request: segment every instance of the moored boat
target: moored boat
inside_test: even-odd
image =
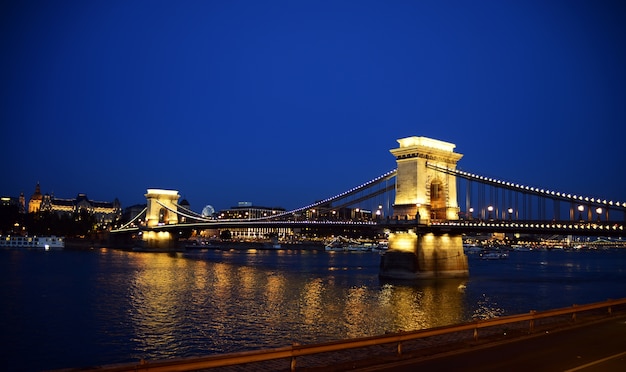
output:
[[[62,249],[65,247],[64,237],[53,236],[14,236],[8,235],[6,236],[0,236],[0,247],[5,248],[27,248],[47,250]]]
[[[349,239],[340,236],[334,239],[329,243],[325,247],[325,251],[372,251],[373,245],[370,243],[362,243]]]
[[[486,260],[497,260],[504,259],[508,258],[508,253],[504,252],[499,252],[491,251],[489,252],[484,252],[480,254],[481,259]]]

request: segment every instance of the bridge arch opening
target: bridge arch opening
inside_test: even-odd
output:
[[[165,221],[168,221],[168,210],[165,208],[161,208],[159,211],[159,215],[158,222],[159,224],[163,224],[167,222]]]
[[[438,177],[430,183],[430,195],[431,215],[431,219],[446,219],[446,194],[445,187],[443,181]]]

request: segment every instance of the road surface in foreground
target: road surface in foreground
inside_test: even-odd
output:
[[[453,351],[445,354],[418,360],[407,360],[359,369],[359,371],[450,371],[454,370],[473,371],[546,371],[591,372],[626,371],[626,315],[578,327],[540,334],[513,341],[491,345],[484,345],[473,349]]]

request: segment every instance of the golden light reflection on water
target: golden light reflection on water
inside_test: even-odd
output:
[[[240,285],[240,293],[246,298],[252,297],[258,285],[255,275],[257,272],[255,269],[247,266],[241,266],[243,267],[238,267],[236,273],[235,273]]]
[[[129,254],[129,259],[136,261],[137,269],[130,285],[130,292],[129,297],[131,301],[135,331],[134,341],[140,345],[140,350],[153,354],[163,353],[165,357],[172,346],[172,342],[177,339],[181,328],[185,328],[184,320],[179,311],[179,305],[189,299],[183,297],[179,288],[187,287],[193,278],[182,274],[189,273],[188,267],[189,261],[174,256],[159,254]]]
[[[464,295],[462,289],[464,284],[464,280],[446,279],[446,280],[421,283],[414,286],[384,284],[378,294],[378,302],[383,310],[390,318],[389,326],[394,329],[389,331],[424,329],[449,324],[457,323],[463,321],[463,303]]]
[[[463,321],[463,281],[454,279],[413,285],[372,283],[346,287],[342,285],[344,279],[333,274],[320,277],[260,268],[253,266],[190,260],[176,256],[157,254],[129,254],[129,259],[133,260],[136,269],[130,287],[131,316],[135,334],[134,339],[142,353],[161,358],[180,355],[185,342],[195,342],[194,348],[227,352],[246,338],[246,348],[268,346],[285,346],[296,340],[301,343],[377,335],[391,332],[429,328]]]
[[[356,288],[350,288],[347,295],[344,312],[347,330],[347,337],[352,338],[366,336],[365,328],[363,326],[366,322],[366,318],[373,315],[369,313],[368,302],[367,289],[363,287],[358,287]]]
[[[324,286],[321,279],[317,278],[306,283],[303,288],[300,297],[301,298],[300,305],[300,312],[302,316],[302,320],[305,325],[310,325],[317,326],[324,316],[324,311],[322,297],[322,293]],[[326,309],[335,313],[335,309],[331,308],[332,309]]]
[[[472,315],[472,319],[478,319],[482,320],[489,319],[500,316],[505,315],[505,310],[499,307],[490,297],[485,294],[478,300],[477,306]]]
[[[274,274],[270,274],[267,278],[266,292],[264,293],[265,297],[265,304],[264,308],[265,310],[262,315],[267,319],[268,325],[273,328],[277,328],[284,320],[285,312],[284,308],[285,288],[285,279],[282,275]]]

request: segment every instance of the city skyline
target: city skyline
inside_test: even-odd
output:
[[[0,182],[1,195],[30,197],[38,181],[43,191],[68,198],[82,192],[97,200],[120,200],[123,207],[143,203],[147,188],[175,189],[198,212],[209,203],[218,211],[248,200],[256,205],[297,208],[337,194],[397,167],[390,151],[402,137],[424,136],[456,144],[456,151],[464,155],[458,168],[500,179],[594,197],[626,201],[622,170],[626,164],[626,70],[626,7],[618,1],[554,1],[505,4],[497,1],[463,2],[312,2],[190,1],[183,4],[146,2],[6,2],[0,6],[0,47],[2,51],[0,121],[2,125],[0,148],[5,167]]]

